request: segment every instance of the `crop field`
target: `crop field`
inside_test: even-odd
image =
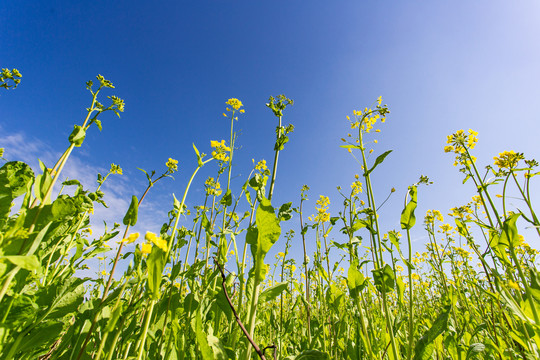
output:
[[[358,173],[333,198],[311,194],[308,184],[299,189],[296,197],[283,204],[275,202],[276,179],[283,150],[300,135],[286,119],[294,100],[282,95],[271,96],[265,106],[275,121],[275,132],[257,135],[271,138],[274,146],[266,150],[269,160],[255,161],[237,188],[231,180],[237,154],[242,151],[236,127],[246,112],[241,99],[229,98],[223,105],[223,119],[231,129],[220,138],[191,146],[196,167],[181,170],[190,177],[182,194],[169,195],[170,203],[159,233],[131,231],[143,215],[139,208],[163,180],[177,174],[180,163],[172,158],[143,173],[148,183],[129,199],[123,218],[109,219],[115,224],[98,232],[91,221],[95,209],[107,205],[102,185],[123,174],[122,167],[113,163],[107,173],[95,174],[96,182],[90,189],[75,179],[66,179],[63,171],[74,153],[84,148],[90,128],[102,128],[101,118],[124,113],[124,99],[115,95],[113,83],[100,75],[86,83],[88,98],[84,117],[74,124],[65,149],[54,164],[39,161],[40,169],[0,155],[0,359],[23,359],[169,359],[291,359],[403,360],[438,359],[538,359],[540,355],[540,274],[536,269],[538,252],[528,244],[540,237],[540,222],[534,208],[534,188],[539,163],[522,153],[503,150],[489,163],[480,164],[475,157],[479,134],[471,129],[456,130],[433,151],[444,151],[464,180],[454,186],[470,190],[470,202],[448,209],[433,209],[422,215],[416,211],[419,196],[432,182],[424,175],[407,188],[397,230],[385,231],[380,224],[380,208],[387,200],[376,197],[378,183],[372,180],[388,156],[406,158],[406,154],[371,148],[392,124],[390,108],[381,98],[367,100],[343,119],[349,130],[341,140],[342,156],[354,159]],[[2,69],[0,83],[2,99],[13,95],[23,75],[15,69]],[[413,251],[411,230],[422,228],[427,240],[421,251]],[[202,202],[188,207],[187,200],[196,184],[205,189]],[[302,257],[291,255],[292,242],[303,244]],[[87,269],[99,262],[101,271],[90,277]],[[203,179],[198,170],[211,168],[214,174]],[[340,205],[340,211],[330,214],[330,202]],[[308,198],[316,202],[315,209],[305,208]],[[315,252],[308,252],[307,243],[315,244]]]

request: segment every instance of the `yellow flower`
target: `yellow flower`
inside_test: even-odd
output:
[[[232,107],[236,110],[238,110],[243,106],[242,102],[238,99],[234,98],[230,98],[226,103],[226,104],[231,106]]]
[[[352,189],[351,193],[352,195],[356,195],[361,192],[362,192],[362,184],[360,181],[356,180],[351,185],[351,189]]]
[[[141,252],[144,254],[150,254],[152,249],[152,245],[148,243],[145,243],[141,244]]]
[[[268,169],[267,168],[266,162],[263,158],[263,160],[261,160],[256,164],[255,169],[263,172]]]
[[[505,151],[501,153],[499,153],[499,157],[494,157],[494,161],[495,160],[494,164],[500,168],[504,168],[509,169],[515,168],[520,160],[524,159],[524,157],[523,153],[516,153],[513,151]]]
[[[223,161],[225,162],[229,160],[229,158],[226,153],[231,151],[231,149],[227,146],[225,144],[225,139],[220,142],[213,140],[211,140],[211,147],[216,149],[212,153],[212,157],[217,160]]]
[[[138,239],[140,235],[139,233],[133,233],[128,236],[128,237],[123,239],[120,243],[128,243],[128,244],[132,243]]]
[[[150,242],[157,246],[166,253],[168,249],[167,242],[167,241],[159,237],[155,234],[151,232],[147,232],[145,236],[145,239]]]
[[[519,284],[511,280],[508,280],[508,286],[512,287],[511,288],[519,291],[520,289]]]
[[[177,167],[178,162],[177,160],[170,158],[169,158],[166,164],[166,165],[171,173],[178,170],[178,165]]]

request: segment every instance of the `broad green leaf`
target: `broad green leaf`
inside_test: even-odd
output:
[[[34,178],[34,173],[30,167],[23,162],[17,161],[12,161],[4,164],[0,169],[0,195],[7,194],[14,199],[15,198],[25,193],[28,184],[32,182]]]
[[[137,221],[138,213],[138,198],[134,195],[133,194],[131,203],[129,208],[124,218],[123,219],[123,224],[132,226],[136,225]]]
[[[411,229],[415,224],[416,219],[415,218],[414,212],[417,206],[417,187],[413,185],[413,186],[409,187],[409,193],[411,197],[410,201],[407,204],[401,214],[401,219],[400,221],[402,229]]]
[[[250,235],[249,229],[245,239],[251,244],[250,248],[254,261],[254,274],[256,283],[260,283],[265,278],[267,269],[264,260],[266,255],[272,246],[278,239],[281,233],[281,228],[270,201],[263,197],[258,207],[256,215],[257,235],[256,244],[251,237],[248,241],[248,235]]]
[[[472,357],[481,353],[485,350],[485,345],[481,343],[474,343],[470,345],[468,350],[467,353],[466,360],[470,359]]]
[[[38,270],[41,265],[36,255],[23,256],[21,255],[13,255],[11,256],[0,256],[0,261],[8,261],[15,265],[27,270],[31,271]]]
[[[355,299],[357,299],[361,291],[365,288],[366,284],[366,279],[362,273],[358,269],[358,259],[354,259],[350,265],[348,271],[347,283],[349,288],[350,295]]]
[[[203,360],[215,360],[214,354],[211,348],[208,343],[207,335],[203,332],[203,326],[201,314],[198,310],[194,319],[192,320],[191,325],[195,334],[195,335],[199,349],[199,353]]]
[[[227,206],[230,206],[232,203],[232,194],[230,189],[228,189],[225,194],[224,194],[220,200],[220,204]]]
[[[516,222],[520,215],[519,213],[517,214],[513,214],[506,219],[503,224],[503,228],[500,235],[499,244],[503,244],[506,246],[517,247],[519,244],[519,237],[516,225]]]
[[[448,327],[448,321],[450,314],[451,310],[451,306],[445,306],[444,310],[437,318],[430,329],[419,339],[415,347],[415,351],[414,360],[420,360],[429,359],[433,350],[433,343],[435,339],[445,331]]]
[[[64,325],[62,322],[49,321],[40,324],[35,327],[31,332],[24,337],[18,350],[22,354],[28,354],[30,351],[46,345],[49,347],[59,337],[62,332]]]
[[[391,266],[387,264],[382,268],[372,270],[373,277],[374,283],[378,290],[382,292],[383,290],[383,283],[385,292],[386,291],[394,289],[395,285],[395,275],[393,270]]]
[[[366,176],[370,174],[378,165],[382,163],[385,159],[393,150],[389,150],[385,152],[377,157],[374,164],[371,169],[370,169],[366,172],[364,176]]]
[[[70,135],[69,138],[69,142],[75,146],[76,147],[80,147],[82,144],[85,138],[86,134],[86,132],[84,128],[78,125],[74,125],[74,129]]]
[[[147,261],[148,277],[148,289],[150,293],[150,298],[153,300],[159,300],[160,296],[160,289],[162,274],[165,264],[165,259],[166,253],[161,249],[157,246],[152,246],[152,250],[148,257]]]
[[[281,293],[287,289],[288,283],[286,282],[280,282],[282,283],[277,283],[277,284],[266,289],[260,294],[258,303],[260,304],[271,301],[277,298]]]

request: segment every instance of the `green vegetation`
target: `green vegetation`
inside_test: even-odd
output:
[[[102,129],[100,118],[105,112],[123,113],[124,100],[112,95],[104,106],[97,100],[101,92],[115,87],[111,82],[99,75],[97,90],[91,80],[86,84],[92,98],[85,120],[70,133],[68,147],[51,169],[41,162],[38,174],[24,162],[4,160],[0,172],[0,358],[5,359],[204,359],[407,359],[530,359],[539,358],[540,332],[540,275],[534,266],[538,252],[526,244],[518,229],[518,220],[540,231],[540,224],[531,203],[530,184],[539,163],[511,150],[502,153],[482,171],[471,154],[478,141],[476,132],[460,130],[449,136],[444,151],[455,154],[455,164],[477,191],[470,203],[451,209],[452,225],[443,222],[441,211],[429,210],[423,220],[429,240],[424,253],[412,253],[410,230],[416,225],[417,192],[431,183],[425,175],[408,189],[400,220],[404,238],[398,231],[382,232],[371,175],[392,151],[384,152],[372,160],[371,139],[390,112],[379,97],[372,107],[354,111],[348,119],[353,133],[344,138],[342,147],[358,161],[359,172],[348,189],[338,188],[343,207],[336,217],[329,214],[330,198],[320,195],[314,214],[304,223],[308,186],[301,189],[298,205],[272,203],[279,156],[295,127],[282,125],[285,109],[294,102],[282,95],[271,97],[267,105],[277,119],[273,166],[269,168],[264,160],[256,163],[240,189],[231,189],[232,159],[238,145],[233,123],[244,113],[242,101],[229,98],[224,116],[231,122],[229,141],[210,141],[210,156],[193,147],[197,162],[181,200],[171,197],[172,207],[159,234],[147,232],[143,240],[129,229],[138,223],[140,205],[156,183],[178,171],[177,161],[169,158],[161,175],[145,172],[148,184],[140,197],[134,195],[121,223],[94,238],[89,222],[95,206],[105,205],[102,184],[123,172],[115,163],[106,175],[97,174],[97,188],[88,191],[75,179],[63,181],[60,194],[52,193],[74,148],[82,146],[90,125]],[[204,180],[205,202],[190,212],[184,202],[202,166],[216,166],[216,176]],[[108,268],[95,278],[80,278],[81,271],[96,257]],[[7,89],[19,84],[20,72],[3,69],[1,86]],[[297,267],[289,252],[292,241],[303,241],[303,263]],[[512,187],[520,196],[522,209],[508,209],[507,194]],[[297,231],[282,232],[282,226],[295,212],[300,220]],[[112,240],[119,243],[115,256],[107,258]],[[270,250],[280,246],[274,263],[266,258]],[[181,216],[192,220],[191,229],[179,225]],[[316,242],[315,254],[307,254],[306,245],[310,241]],[[121,259],[129,263],[122,275],[116,270]],[[344,244],[332,240],[332,234],[341,234]],[[64,187],[74,187],[73,195],[62,194]],[[19,209],[12,203],[22,197]],[[238,207],[250,210],[238,214]]]

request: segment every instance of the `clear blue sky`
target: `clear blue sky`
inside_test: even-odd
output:
[[[286,1],[31,1],[6,0],[0,4],[1,67],[18,68],[24,76],[18,89],[0,94],[0,147],[6,147],[5,158],[35,161],[36,155],[52,164],[57,154],[64,150],[73,125],[81,123],[90,98],[83,83],[101,73],[117,87],[103,94],[125,98],[126,110],[122,117],[104,116],[102,133],[92,128],[82,148],[76,150],[68,174],[82,178],[90,188],[96,171],[105,171],[111,163],[121,164],[125,175],[112,180],[107,188],[114,221],[120,221],[131,194],[141,194],[145,178],[136,168],[162,170],[168,156],[180,160],[180,170],[175,181],[163,181],[148,198],[143,230],[157,231],[171,205],[171,191],[179,196],[196,164],[191,145],[195,143],[201,151],[210,152],[209,140],[228,139],[229,122],[221,116],[228,98],[237,97],[245,104],[246,113],[235,126],[240,133],[233,184],[237,190],[248,174],[252,158],[271,161],[276,120],[264,105],[270,95],[284,94],[296,101],[293,107],[286,109],[285,122],[294,124],[295,130],[280,159],[274,204],[298,200],[302,183],[311,186],[310,201],[306,206],[313,212],[314,201],[321,193],[331,197],[333,214],[341,202],[335,188],[339,185],[348,187],[359,167],[338,144],[349,130],[344,116],[373,102],[380,94],[392,110],[375,147],[376,154],[391,149],[395,150],[373,175],[380,202],[392,187],[398,190],[380,213],[385,230],[398,228],[405,190],[424,173],[436,184],[420,190],[418,218],[432,207],[446,213],[449,208],[466,203],[475,192],[471,184],[461,185],[462,177],[452,165],[452,156],[442,151],[447,135],[461,128],[478,130],[480,139],[476,153],[481,165],[492,161],[492,157],[503,150],[525,151],[526,157],[540,159],[539,134],[540,100],[540,3],[536,1]],[[202,171],[188,201],[195,206],[205,177],[216,173],[214,164]],[[414,234],[420,246],[423,231]],[[300,251],[299,239],[293,249]]]

